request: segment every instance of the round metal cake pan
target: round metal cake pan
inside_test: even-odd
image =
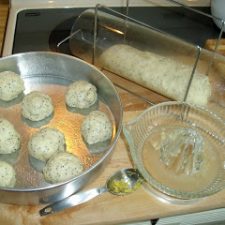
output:
[[[16,156],[10,156],[0,155],[0,160],[6,160],[12,164],[16,170],[17,174],[17,185],[13,188],[0,188],[0,201],[8,203],[31,205],[43,203],[48,203],[60,200],[79,190],[92,180],[96,178],[98,174],[107,164],[107,162],[115,146],[121,131],[122,123],[122,116],[123,112],[120,98],[112,82],[100,71],[93,66],[75,57],[58,53],[48,52],[26,52],[4,57],[0,59],[0,72],[7,71],[12,71],[21,75],[25,84],[25,88],[24,95],[34,90],[39,90],[51,96],[55,107],[54,115],[49,120],[42,123],[33,124],[23,120],[21,113],[21,98],[10,102],[0,102],[0,116],[9,120],[21,135],[21,148]],[[64,134],[67,141],[68,138],[67,148],[72,152],[78,155],[85,165],[85,169],[83,173],[76,177],[65,182],[54,184],[47,184],[42,177],[42,173],[30,164],[29,156],[27,150],[27,144],[31,134],[44,126],[49,126],[59,128]],[[96,108],[89,110],[99,109],[108,113],[113,125],[113,135],[111,140],[103,145],[97,146],[103,152],[96,154],[91,154],[87,145],[82,141],[79,129],[79,121],[89,112],[79,112],[69,110],[64,102],[64,96],[68,86],[71,82],[82,79],[91,82],[97,89],[99,100]]]

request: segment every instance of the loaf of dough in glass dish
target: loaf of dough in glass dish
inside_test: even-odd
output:
[[[185,96],[192,70],[192,66],[180,63],[168,57],[162,56],[152,52],[142,51],[128,45],[122,44],[118,44],[106,49],[100,56],[100,62],[103,67],[121,76],[168,97],[178,101],[183,101]],[[209,98],[211,95],[211,88],[209,80],[206,75],[195,72],[186,101],[195,104],[205,106],[208,102]]]

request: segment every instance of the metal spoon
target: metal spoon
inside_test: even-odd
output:
[[[57,212],[61,211],[64,209],[72,207],[81,204],[90,200],[105,192],[109,192],[115,195],[125,195],[133,192],[138,189],[141,185],[143,181],[143,179],[139,172],[135,169],[130,168],[128,169],[123,169],[118,171],[112,176],[108,179],[105,185],[105,186],[97,188],[92,189],[72,195],[62,200],[49,205],[45,207],[39,211],[40,215],[43,216]]]

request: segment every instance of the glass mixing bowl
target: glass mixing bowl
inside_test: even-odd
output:
[[[159,104],[149,108],[142,113],[134,120],[124,124],[123,131],[128,143],[134,164],[145,179],[149,188],[152,187],[161,193],[180,199],[188,200],[195,199],[211,195],[221,190],[225,187],[225,125],[223,120],[215,114],[204,108],[184,103],[172,101]]]

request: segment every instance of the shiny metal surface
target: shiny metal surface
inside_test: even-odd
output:
[[[122,109],[120,99],[116,90],[110,80],[94,67],[81,60],[74,57],[56,53],[44,52],[31,52],[29,53],[23,53],[14,55],[0,59],[0,72],[7,70],[13,71],[21,75],[25,83],[25,90],[24,95],[34,90],[38,90],[47,94],[52,98],[55,109],[54,114],[52,117],[40,122],[31,122],[23,119],[21,115],[21,101],[23,96],[12,102],[6,103],[0,101],[0,115],[13,123],[17,131],[21,134],[22,144],[18,154],[4,157],[0,155],[0,159],[5,160],[13,164],[17,174],[17,180],[16,187],[12,189],[4,188],[0,189],[0,197],[2,202],[21,204],[30,204],[49,203],[67,197],[81,188],[88,182],[95,178],[100,170],[104,167],[115,145],[120,133],[122,124]],[[48,184],[43,180],[42,173],[37,170],[35,164],[29,158],[27,150],[27,143],[32,133],[45,126],[55,127],[63,132],[66,139],[67,151],[74,153],[79,157],[84,165],[85,170],[81,175],[70,180],[59,184]],[[98,109],[107,113],[113,125],[113,136],[107,145],[98,146],[104,153],[94,155],[90,153],[80,134],[80,125],[82,120],[89,111],[75,111],[67,108],[64,102],[64,97],[67,87],[71,82],[80,79],[86,79],[97,87],[99,100],[94,109]]]
[[[75,194],[68,197],[58,202],[56,202],[45,207],[39,211],[40,215],[43,216],[58,212],[63,210],[86,202],[108,191],[109,192],[115,195],[124,195],[129,194],[136,190],[136,189],[142,185],[143,179],[137,170],[132,168],[127,168],[129,169],[123,169],[118,171],[110,177],[107,181],[105,186],[97,188],[95,188]]]

